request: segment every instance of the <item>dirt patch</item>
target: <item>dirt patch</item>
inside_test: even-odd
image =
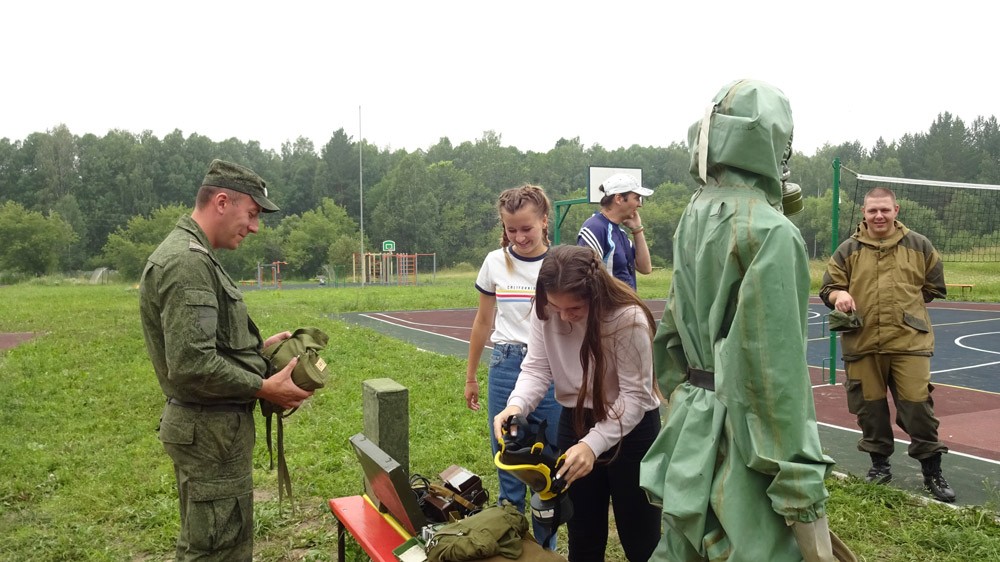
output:
[[[10,333],[4,333],[0,332],[0,351],[6,350],[14,347],[35,337],[36,334],[30,332]]]

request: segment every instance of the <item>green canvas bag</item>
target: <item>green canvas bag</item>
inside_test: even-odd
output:
[[[528,524],[526,517],[510,503],[506,503],[502,506],[492,506],[466,518],[444,525],[438,529],[428,543],[426,549],[428,562],[456,562],[481,559],[500,554],[505,558],[516,559],[521,556],[523,549],[522,539],[527,536]]]
[[[327,364],[319,354],[327,345],[329,336],[316,327],[303,327],[294,331],[291,337],[264,348],[261,354],[270,362],[269,377],[281,370],[295,357],[299,357],[299,361],[291,375],[293,382],[304,390],[314,391],[325,386],[328,376]],[[274,469],[274,454],[272,444],[272,418],[277,418],[277,447],[278,469],[279,503],[282,501],[285,491],[291,499],[291,483],[283,448],[283,419],[294,413],[296,409],[288,411],[276,404],[260,398],[260,410],[266,421],[266,433],[270,465],[270,469]]]
[[[293,358],[299,356],[299,361],[292,373],[292,378],[296,385],[303,389],[312,391],[321,388],[325,385],[328,375],[326,362],[318,355],[325,348],[329,340],[329,336],[319,329],[314,327],[304,327],[294,331],[291,337],[271,345],[264,349],[262,355],[271,362],[271,375],[283,369]]]

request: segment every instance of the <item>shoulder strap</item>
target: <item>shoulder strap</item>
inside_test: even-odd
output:
[[[443,486],[432,483],[428,486],[429,491],[434,494],[447,499],[451,499],[468,510],[474,511],[480,508],[459,494]]]
[[[279,507],[282,503],[286,492],[292,503],[292,490],[290,478],[283,447],[283,419],[295,412],[297,408],[285,412],[275,405],[263,399],[259,402],[265,420],[267,445],[269,457],[269,470],[274,470],[274,450],[272,438],[272,418],[277,418],[277,448],[278,469],[277,476],[279,496]],[[294,511],[294,502],[292,505]]]

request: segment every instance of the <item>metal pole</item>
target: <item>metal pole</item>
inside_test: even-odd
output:
[[[831,256],[836,250],[839,245],[839,210],[841,171],[841,163],[839,157],[836,157],[833,162],[833,184],[831,222]],[[837,346],[837,333],[832,331],[829,336],[830,340],[830,363],[829,384],[836,384]]]
[[[557,245],[561,243],[560,229],[572,205],[579,203],[589,203],[589,199],[585,198],[578,199],[558,201],[554,202],[555,214],[555,221],[554,230],[552,233],[553,243]]]
[[[359,193],[359,201],[360,238],[361,256],[363,260],[365,253],[363,207],[363,154],[364,140],[362,135],[361,122],[361,107],[359,104]],[[361,286],[365,286],[365,274],[363,270],[361,281]]]

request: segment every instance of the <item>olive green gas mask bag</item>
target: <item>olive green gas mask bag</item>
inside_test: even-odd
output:
[[[294,331],[291,337],[264,348],[262,354],[270,363],[269,376],[281,371],[293,358],[298,357],[299,361],[291,374],[292,381],[303,390],[314,391],[325,386],[328,376],[327,364],[319,354],[327,345],[329,338],[327,334],[315,327],[304,327]],[[291,484],[283,449],[283,418],[290,416],[298,408],[287,411],[278,405],[260,398],[261,413],[266,419],[267,443],[270,461],[270,469],[274,469],[274,457],[272,443],[272,418],[277,417],[277,444],[279,499],[280,504],[286,491],[291,499]]]
[[[271,345],[264,349],[262,354],[271,364],[271,374],[278,372],[286,366],[294,357],[299,357],[299,361],[292,373],[292,378],[296,385],[305,390],[312,391],[324,387],[327,379],[327,363],[318,355],[328,344],[329,337],[323,331],[313,327],[304,327],[294,331],[291,337]]]

